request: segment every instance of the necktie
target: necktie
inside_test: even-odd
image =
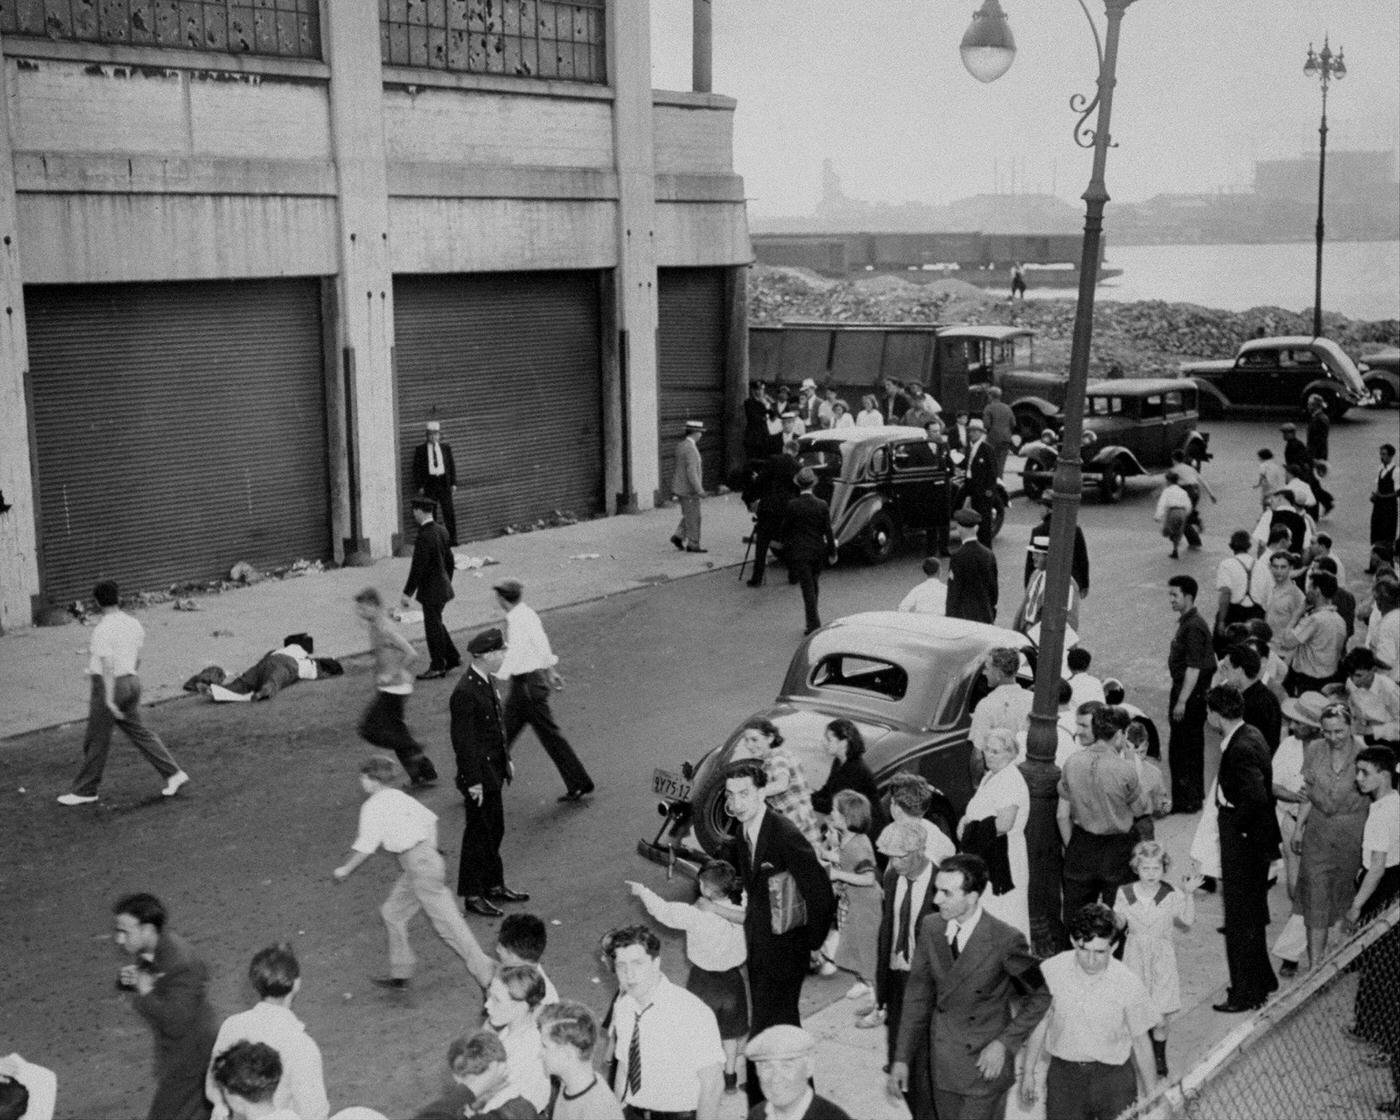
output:
[[[430,473],[435,475],[444,473],[440,449],[439,445],[434,442],[429,442],[429,456],[430,462],[429,469]]]
[[[640,1021],[645,1009],[636,1014],[630,1040],[628,1056],[627,1086],[629,1095],[634,1096],[640,1091],[642,1079],[640,1036]]]
[[[961,929],[956,922],[949,923],[949,946],[952,957],[956,962],[960,954],[958,942],[958,935]]]
[[[912,910],[912,884],[906,878],[904,896],[899,909],[895,954],[907,960],[910,956],[910,941]]]

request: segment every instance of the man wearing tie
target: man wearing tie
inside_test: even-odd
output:
[[[426,441],[415,449],[413,465],[413,480],[417,496],[430,498],[438,503],[451,546],[458,546],[453,495],[457,490],[455,464],[450,444],[442,442],[440,421],[430,419],[426,424]]]
[[[933,881],[938,868],[926,855],[926,832],[913,820],[903,820],[887,826],[878,837],[877,849],[890,860],[884,877],[881,922],[878,932],[875,983],[877,1007],[883,1009],[887,1038],[887,1064],[893,1064],[914,947],[925,919],[937,914]],[[926,1056],[926,1038],[916,1038],[910,1058],[910,1083],[903,1097],[913,1117],[933,1115],[933,1089],[928,1080],[930,1069]]]
[[[887,1084],[887,1094],[896,1101],[910,1089],[910,1064],[920,1043],[926,1046],[922,1061],[928,1065],[938,1120],[987,1120],[1000,1115],[1007,1090],[1014,1081],[1014,1055],[1049,1009],[1050,995],[1026,940],[1017,930],[982,910],[981,899],[989,878],[985,862],[976,855],[960,854],[945,859],[934,877],[934,893],[939,915],[924,922],[917,935],[895,1053]]]
[[[821,947],[836,911],[830,880],[812,846],[798,828],[780,814],[767,811],[764,793],[767,778],[762,761],[748,759],[730,764],[725,773],[725,810],[739,825],[738,834],[728,842],[722,856],[736,868],[747,896],[744,925],[752,1006],[750,1037],[778,1023],[800,1026],[799,1001],[811,954]],[[771,890],[785,872],[790,877],[807,910],[805,923],[776,934]],[[753,1061],[747,1063],[746,1091],[751,1108],[764,1100]]]
[[[484,917],[502,917],[497,901],[528,902],[528,895],[505,886],[500,848],[504,833],[503,788],[514,775],[506,742],[502,707],[492,679],[504,660],[505,642],[501,629],[491,628],[473,637],[466,647],[472,661],[454,690],[449,701],[451,740],[457,764],[456,786],[464,798],[465,817],[457,889],[466,910]]]
[[[987,436],[984,421],[975,417],[969,420],[967,429],[969,442],[966,461],[967,480],[965,493],[970,499],[972,508],[981,516],[977,531],[978,540],[985,546],[990,547],[993,539],[992,529],[995,488],[999,475],[996,454]]]

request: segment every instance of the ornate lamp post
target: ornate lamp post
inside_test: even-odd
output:
[[[1320,147],[1317,218],[1316,222],[1315,293],[1313,316],[1313,336],[1322,335],[1322,272],[1324,229],[1324,195],[1327,128],[1326,106],[1330,82],[1334,79],[1340,81],[1347,73],[1342,48],[1333,57],[1326,35],[1321,52],[1315,53],[1310,42],[1303,71],[1305,75],[1318,78],[1321,86],[1322,104],[1321,120],[1319,129]]]
[[[1060,456],[1054,477],[1051,527],[1033,705],[1025,760],[1021,766],[1033,799],[1025,837],[1030,855],[1029,898],[1033,940],[1038,952],[1054,952],[1066,945],[1060,917],[1061,846],[1056,823],[1058,769],[1054,764],[1057,742],[1056,726],[1075,532],[1082,491],[1082,466],[1077,451],[1081,442],[1104,207],[1109,198],[1103,179],[1107,153],[1111,146],[1110,123],[1121,19],[1132,0],[1105,0],[1106,32],[1103,38],[1083,0],[1078,0],[1092,31],[1099,60],[1097,92],[1091,100],[1078,93],[1070,98],[1070,108],[1079,118],[1073,131],[1076,144],[1093,150],[1092,175],[1083,196],[1086,212],[1061,446],[1072,453]],[[987,0],[963,39],[964,63],[978,80],[989,81],[1007,71],[1016,47],[998,0]],[[1097,108],[1097,119],[1092,129],[1087,122]]]

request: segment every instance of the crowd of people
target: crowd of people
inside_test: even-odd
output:
[[[1070,649],[1059,696],[1060,952],[1032,927],[1025,757],[1031,702],[1019,649],[990,650],[969,733],[976,790],[961,814],[921,776],[904,772],[877,784],[857,724],[836,718],[823,730],[830,771],[812,781],[774,723],[756,718],[742,729],[722,775],[733,837],[699,872],[694,902],[669,901],[639,882],[627,886],[655,924],[685,932],[685,983],[665,975],[658,933],[642,922],[611,929],[600,942],[618,990],[603,1014],[558,992],[545,971],[546,923],[517,909],[529,896],[508,886],[500,855],[512,742],[526,725],[535,729],[575,803],[595,786],[548,709],[559,662],[518,580],[494,585],[504,624],[473,635],[461,655],[440,621],[452,585],[451,533],[436,521],[451,490],[451,452],[433,441],[415,514],[420,530],[405,592],[423,606],[429,661],[423,672],[378,592],[367,588],[354,601],[370,632],[376,690],[360,734],[395,755],[367,758],[356,776],[364,797],[350,854],[331,874],[340,883],[383,848],[401,872],[382,908],[389,968],[374,981],[390,991],[411,986],[416,963],[408,925],[421,909],[483,994],[483,1022],[446,1046],[443,1094],[415,1113],[424,1118],[553,1116],[556,1120],[714,1120],[722,1097],[743,1090],[755,1120],[819,1120],[847,1115],[819,1093],[815,1038],[801,1027],[799,1001],[806,976],[843,974],[857,1027],[884,1030],[886,1091],[919,1118],[996,1117],[1012,1091],[1027,1108],[1043,1096],[1049,1118],[1113,1117],[1167,1076],[1167,1026],[1183,1005],[1172,931],[1193,925],[1199,892],[1221,892],[1229,987],[1216,1012],[1252,1012],[1279,986],[1266,940],[1270,878],[1276,859],[1294,913],[1272,950],[1285,977],[1319,965],[1336,930],[1354,930],[1400,895],[1400,573],[1395,536],[1395,448],[1381,446],[1363,585],[1348,586],[1344,558],[1360,571],[1361,549],[1318,530],[1334,499],[1318,483],[1326,442],[1303,446],[1286,424],[1283,474],[1260,452],[1261,520],[1232,533],[1210,597],[1189,574],[1171,577],[1165,593],[1178,622],[1162,658],[1170,680],[1164,777],[1148,721],[1081,645]],[[155,1037],[157,1082],[151,1120],[326,1120],[331,1111],[320,1050],[293,1011],[302,969],[289,944],[259,949],[247,970],[258,1004],[220,1022],[207,996],[209,970],[152,894],[129,894],[113,904],[115,942],[131,958],[118,977]],[[768,463],[754,483],[759,584],[769,538],[798,540],[793,514],[813,488],[790,454],[794,431],[896,419],[925,428],[942,448],[958,440],[972,465],[983,448],[994,480],[1012,443],[1003,405],[946,426],[921,385],[891,386],[856,418],[804,382],[790,408],[755,387],[749,432]],[[176,795],[189,778],[139,717],[141,625],[120,610],[116,585],[95,589],[103,617],[91,636],[91,707],[83,767],[62,805],[94,802],[112,730],[123,729]],[[943,543],[931,538],[925,575],[899,609],[995,622],[997,561],[982,541],[976,494]],[[461,671],[450,705],[452,744],[465,821],[455,893],[438,845],[438,816],[397,785],[430,786],[438,775],[405,722],[413,682]],[[1380,939],[1362,974],[1350,1033],[1391,1069],[1398,1095],[1380,1108],[1400,1110],[1400,1021],[1383,977],[1400,975],[1400,945],[1394,932]],[[15,1055],[0,1061],[0,1120],[47,1120],[53,1109],[52,1075]],[[1173,544],[1201,545],[1204,479],[1180,463],[1162,491]],[[1042,611],[1049,514],[1032,532],[1015,629],[1030,633]],[[1169,813],[1199,814],[1188,867],[1176,880],[1155,822]],[[831,545],[829,520],[810,554],[788,557],[816,627],[816,572]],[[1070,615],[1089,592],[1089,549],[1077,538]],[[490,954],[462,912],[503,920]],[[699,511],[685,509],[677,547],[699,549]],[[1218,774],[1206,786],[1206,727],[1220,735]],[[374,1110],[351,1106],[338,1120],[369,1120]]]

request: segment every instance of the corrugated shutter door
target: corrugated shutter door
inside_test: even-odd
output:
[[[496,535],[505,527],[549,516],[556,509],[584,518],[601,510],[603,483],[601,337],[597,273],[535,273],[399,276],[394,279],[396,353],[405,533],[411,538],[415,527],[407,503],[412,494],[412,459],[428,417],[438,418],[455,457],[458,480],[456,511],[459,541]]]
[[[662,492],[670,492],[676,443],[684,436],[685,421],[693,419],[705,422],[705,435],[700,444],[704,484],[710,490],[723,482],[725,469],[725,346],[724,271],[720,269],[659,269],[658,274],[659,327],[658,332],[660,481]]]
[[[58,602],[87,596],[98,579],[113,578],[127,591],[218,577],[240,560],[261,568],[329,555],[330,539],[320,289],[316,279],[27,287],[25,293],[37,457],[43,592]]]

